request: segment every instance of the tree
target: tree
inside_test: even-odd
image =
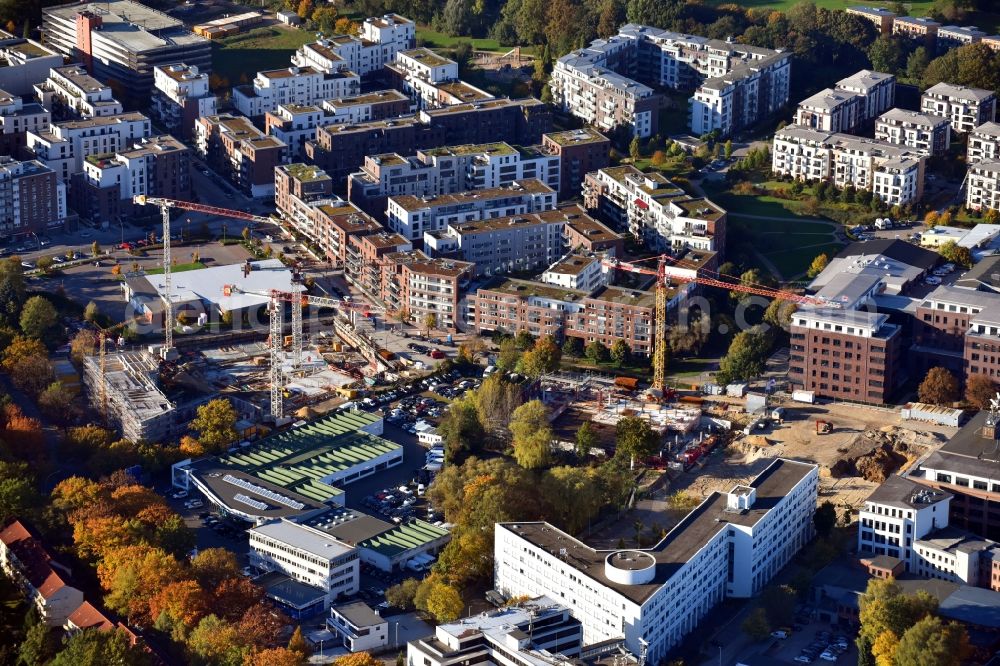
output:
[[[42,343],[36,339],[20,336],[16,336],[4,351],[3,356],[2,367],[12,378],[17,387],[34,395],[40,392],[52,382],[53,373],[48,361],[47,351]]]
[[[599,470],[592,468],[562,466],[547,470],[541,479],[541,496],[548,507],[545,512],[548,519],[570,533],[575,533],[584,528],[603,506],[605,499],[602,488]]]
[[[518,350],[524,352],[533,348],[535,344],[535,339],[527,330],[523,330],[518,331],[514,338],[515,345]]]
[[[336,34],[351,35],[357,35],[359,31],[359,25],[345,17],[337,19],[334,29]]]
[[[767,619],[767,614],[763,608],[758,607],[752,610],[747,616],[741,626],[742,631],[754,641],[761,641],[765,639],[770,635],[771,629]]]
[[[28,614],[27,622],[28,626],[24,636],[17,648],[18,659],[17,663],[26,666],[34,666],[47,663],[56,652],[57,642],[50,629],[39,617],[37,613],[33,611]]]
[[[414,578],[408,578],[397,584],[390,587],[386,590],[386,601],[394,607],[403,610],[412,610],[414,607],[414,599],[421,582]]]
[[[382,666],[382,662],[367,652],[358,652],[340,656],[333,662],[334,666]]]
[[[820,274],[827,266],[829,261],[828,257],[824,252],[814,258],[807,272],[807,277],[814,278]]]
[[[725,160],[731,160],[733,152],[733,148],[732,141],[727,139],[723,146],[723,152]]]
[[[666,162],[666,155],[664,151],[660,150],[657,150],[652,154],[650,162],[652,166],[659,167],[663,166]]]
[[[34,480],[25,463],[16,463],[0,462],[0,525],[12,518],[25,516],[40,505],[40,499],[34,485]]]
[[[199,551],[191,561],[191,570],[196,579],[205,589],[215,590],[224,580],[240,576],[240,567],[234,553],[224,548],[207,548]]]
[[[518,407],[513,413],[509,426],[512,436],[515,460],[526,469],[534,469],[546,466],[550,458],[553,434],[549,421],[547,408],[540,400],[532,400]]]
[[[892,579],[876,579],[869,579],[865,594],[859,598],[859,619],[860,623],[859,644],[874,645],[879,636],[886,631],[890,631],[896,636],[903,636],[909,628],[925,617],[934,613],[937,609],[937,600],[928,593],[922,590],[911,596],[903,593],[899,585]]]
[[[930,227],[934,227],[938,224],[939,216],[938,212],[934,210],[929,210],[924,218],[924,222]]]
[[[626,0],[626,14],[628,22],[663,28],[669,28],[675,20],[679,19],[685,3],[681,0]]]
[[[523,400],[520,389],[517,385],[507,381],[497,373],[487,378],[479,388],[475,391],[474,400],[479,420],[486,432],[501,438],[506,438],[508,425],[516,408],[522,404]]]
[[[942,367],[935,367],[930,369],[925,378],[918,388],[918,397],[921,402],[930,404],[939,405],[951,403],[959,399],[960,395],[958,380],[946,369]]]
[[[969,651],[967,632],[963,626],[955,622],[945,623],[937,617],[927,616],[920,620],[910,627],[900,639],[895,651],[895,664],[899,666],[957,666],[962,663]]]
[[[656,449],[658,442],[658,437],[647,420],[637,417],[628,416],[620,419],[616,425],[616,456],[628,457],[633,465],[636,458],[644,458],[652,454]]]
[[[931,59],[925,46],[918,46],[908,57],[906,63],[906,77],[910,82],[921,83]]]
[[[238,663],[243,645],[242,639],[236,626],[213,614],[203,618],[188,637],[187,644],[188,649],[205,663],[217,664]]]
[[[521,372],[527,376],[536,378],[546,373],[552,372],[558,369],[562,352],[552,336],[546,336],[537,340],[531,350],[523,354],[518,366]]]
[[[787,331],[791,323],[791,316],[798,310],[798,305],[794,302],[775,298],[767,307],[763,315],[763,321],[771,327]]]
[[[989,407],[990,401],[995,398],[998,386],[990,379],[984,375],[978,374],[973,374],[966,380],[965,399],[969,404],[978,409],[985,409]]]
[[[899,642],[899,638],[891,631],[887,630],[878,635],[871,645],[871,651],[876,666],[895,666],[895,655]]]
[[[429,331],[437,328],[438,322],[436,314],[433,313],[429,313],[424,316],[423,322],[425,329]]]
[[[818,535],[824,538],[829,536],[836,524],[837,517],[835,505],[827,499],[814,511],[813,522]]]
[[[98,564],[98,578],[106,591],[105,602],[109,608],[117,612],[150,622],[156,619],[150,615],[150,601],[171,583],[183,579],[183,570],[179,562],[163,550],[146,545],[129,545],[106,551]]]
[[[44,256],[39,258],[36,262],[36,268],[44,274],[49,274],[54,264],[52,257]]]
[[[196,417],[190,422],[190,428],[199,433],[198,441],[209,451],[220,451],[230,444],[237,440],[239,435],[235,427],[237,419],[237,413],[229,400],[225,398],[218,398],[198,407]]]
[[[596,446],[599,442],[598,436],[590,422],[586,420],[577,431],[576,436],[576,445],[575,449],[578,457],[585,458],[589,455],[590,450]]]
[[[582,339],[575,337],[566,337],[562,347],[562,355],[574,358],[580,358],[583,354],[583,348]]]
[[[302,633],[301,626],[297,625],[290,639],[287,647],[289,651],[299,655],[300,660],[304,660],[310,655],[311,651]]]
[[[761,594],[761,605],[765,611],[770,626],[780,626],[792,623],[795,617],[795,608],[797,601],[797,595],[794,589],[787,585],[771,585],[764,588]]]
[[[242,666],[300,666],[303,662],[304,658],[302,654],[288,648],[278,647],[276,648],[252,649],[243,657]]]
[[[641,155],[641,146],[639,138],[637,134],[632,138],[629,147],[629,153],[632,160],[635,161],[639,159]]]
[[[75,420],[79,413],[74,401],[74,394],[58,381],[51,384],[39,394],[37,400],[39,408],[45,416],[54,422],[64,425]]]
[[[327,35],[335,33],[335,27],[338,15],[336,8],[327,6],[328,7],[320,7],[315,9],[312,14],[312,20],[316,23],[319,30]]]
[[[950,211],[945,211],[940,213],[938,217],[938,226],[949,226],[952,222],[952,215]]]
[[[162,623],[166,620],[169,627],[183,626],[185,631],[194,627],[208,612],[211,601],[209,596],[195,580],[182,580],[165,585],[149,602],[150,616],[158,623]]]
[[[720,361],[719,371],[715,374],[717,383],[723,385],[738,381],[742,381],[758,377],[763,373],[769,345],[766,336],[755,327],[746,331],[742,331],[734,337],[726,354]]]
[[[25,299],[26,291],[23,269],[17,256],[0,261],[0,317],[6,325],[15,325]]]
[[[433,615],[439,623],[452,622],[460,617],[464,608],[464,604],[458,591],[453,587],[445,583],[435,583],[428,594],[426,601],[426,610]],[[359,666],[355,664],[350,666]]]
[[[476,452],[481,449],[485,433],[483,426],[480,420],[474,396],[466,394],[453,401],[439,426],[439,432],[442,436],[445,449],[445,460],[451,464],[460,464],[467,456]]]
[[[619,338],[615,341],[610,350],[610,356],[615,365],[620,368],[628,364],[631,359],[631,350],[624,339]]]
[[[945,243],[939,248],[939,252],[943,258],[952,263],[968,268],[973,265],[973,258],[970,249],[966,247],[958,245],[953,239]]]
[[[521,354],[514,338],[507,338],[500,342],[496,363],[496,367],[503,372],[508,372],[514,370],[520,359]]]
[[[874,70],[894,74],[903,67],[905,55],[904,47],[899,38],[893,35],[880,35],[871,45],[867,51]]]
[[[55,308],[48,300],[41,296],[33,296],[25,302],[20,318],[20,327],[26,336],[37,339],[42,339],[58,324],[58,314]]]
[[[94,301],[90,301],[87,305],[84,310],[83,316],[85,321],[92,323],[96,321],[100,313],[97,305]]]
[[[63,648],[48,665],[51,666],[95,666],[103,664],[125,664],[139,666],[145,666],[152,664],[152,660],[142,645],[133,645],[128,634],[122,629],[105,630],[92,628],[71,635],[66,641]]]
[[[301,0],[298,5],[297,12],[298,16],[303,19],[306,20],[310,19],[314,10],[314,4],[313,0]]]
[[[585,352],[587,358],[596,364],[607,362],[610,358],[610,353],[608,349],[604,344],[597,340],[595,340],[587,345]]]

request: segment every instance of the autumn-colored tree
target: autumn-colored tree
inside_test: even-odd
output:
[[[285,647],[279,647],[259,650],[252,650],[245,655],[243,661],[243,666],[300,666],[302,663],[302,656],[298,653]]]
[[[943,367],[935,367],[930,369],[925,378],[918,388],[918,397],[921,402],[937,405],[951,403],[959,399],[960,394],[958,381],[953,374]]]
[[[314,4],[313,0],[301,0],[298,5],[297,12],[298,16],[303,19],[306,20],[310,19],[314,10]]]
[[[876,666],[895,666],[895,653],[899,643],[899,639],[892,630],[885,630],[876,637],[871,650]]]
[[[28,337],[18,336],[13,339],[4,352],[3,356],[2,367],[11,377],[18,388],[35,396],[52,383],[54,376],[51,366],[48,360],[48,353],[41,341]]]
[[[244,646],[244,642],[237,627],[214,614],[203,617],[187,639],[187,648],[205,664],[229,664],[241,662]]]
[[[336,8],[330,6],[325,7],[319,7],[315,9],[312,14],[312,19],[320,31],[328,35],[334,33],[338,14]]]
[[[827,266],[829,261],[828,257],[824,252],[814,258],[807,271],[807,277],[814,278],[820,274]]]
[[[302,634],[301,626],[297,625],[288,643],[288,650],[300,656],[301,660],[307,658],[311,652],[308,644]]]
[[[206,452],[204,447],[196,438],[186,435],[181,438],[179,445],[179,450],[184,456],[192,458],[198,458],[204,456]]]
[[[79,411],[74,401],[74,394],[60,382],[54,382],[39,394],[37,400],[39,408],[46,417],[53,422],[62,425],[66,425],[77,418]]]
[[[218,398],[198,407],[196,417],[190,422],[190,428],[199,433],[198,440],[207,451],[220,451],[237,440],[238,434],[235,427],[238,415],[231,402],[225,398]]]
[[[38,420],[24,415],[16,405],[9,405],[4,408],[5,423],[2,431],[3,439],[7,444],[11,452],[17,457],[23,460],[37,461],[45,457],[45,442],[41,424]]]
[[[666,162],[666,155],[664,151],[660,150],[656,150],[651,157],[650,162],[653,166],[659,167],[663,166]]]
[[[551,335],[540,338],[534,342],[532,349],[523,354],[517,366],[518,371],[530,377],[536,378],[545,373],[553,372],[558,369],[561,358],[562,350]]]
[[[372,656],[369,652],[357,652],[339,657],[333,662],[334,666],[381,666],[381,662],[376,658]]]
[[[70,513],[81,508],[95,505],[104,493],[102,486],[96,482],[77,475],[63,480],[56,485],[51,494],[53,506],[64,513]]]
[[[150,601],[168,585],[184,578],[183,568],[177,560],[162,550],[146,545],[134,545],[107,551],[97,567],[98,578],[106,593],[105,604],[113,610],[150,623],[156,619],[150,616]]]
[[[259,601],[248,608],[241,618],[235,624],[244,643],[259,648],[275,647],[275,641],[289,623],[289,619],[266,601]]]
[[[514,410],[509,426],[511,432],[514,451],[514,457],[521,466],[527,469],[534,469],[547,465],[551,455],[551,445],[553,434],[548,418],[548,410],[540,400],[532,400]]]
[[[163,616],[168,617],[172,625],[180,624],[189,629],[194,627],[209,611],[210,597],[195,580],[183,580],[166,584],[149,602],[150,616],[158,622],[162,620]]]
[[[939,215],[937,211],[931,210],[926,213],[924,220],[927,226],[932,227],[936,226],[939,222]]]
[[[263,600],[263,591],[257,586],[243,576],[238,576],[224,579],[214,591],[215,602],[213,604],[213,608],[220,617],[233,622],[238,621],[247,611],[251,607]]]
[[[214,590],[226,579],[239,577],[240,573],[240,568],[235,554],[231,551],[224,548],[207,548],[199,551],[191,561],[191,570],[198,582],[206,589]]]
[[[355,35],[359,33],[359,25],[345,17],[337,19],[334,28],[336,34]]]
[[[966,382],[965,393],[965,400],[972,406],[978,409],[985,409],[989,407],[990,401],[996,397],[998,387],[991,379],[984,375],[978,374],[974,374],[969,377]]]
[[[70,358],[77,367],[81,367],[85,356],[91,356],[97,354],[98,337],[96,332],[90,329],[80,329],[73,337],[70,343]]]

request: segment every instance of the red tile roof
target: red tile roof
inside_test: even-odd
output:
[[[113,630],[117,626],[95,607],[85,600],[66,620],[77,628],[84,629],[95,628],[102,631],[106,631]]]
[[[51,557],[42,544],[21,521],[14,520],[0,530],[0,540],[16,558],[23,574],[29,584],[39,592],[46,599],[67,585],[61,574],[53,568]]]

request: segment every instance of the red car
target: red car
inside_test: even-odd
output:
[[[432,349],[428,355],[433,359],[445,359],[445,354],[438,349]]]

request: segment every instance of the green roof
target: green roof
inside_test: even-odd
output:
[[[313,165],[307,165],[303,163],[293,163],[285,166],[286,171],[294,178],[303,182],[309,182],[324,179],[329,179],[328,175],[318,167]]]
[[[392,557],[407,550],[419,547],[451,534],[445,529],[417,519],[405,524],[400,525],[379,535],[358,543],[359,547],[366,548],[388,557]]]

